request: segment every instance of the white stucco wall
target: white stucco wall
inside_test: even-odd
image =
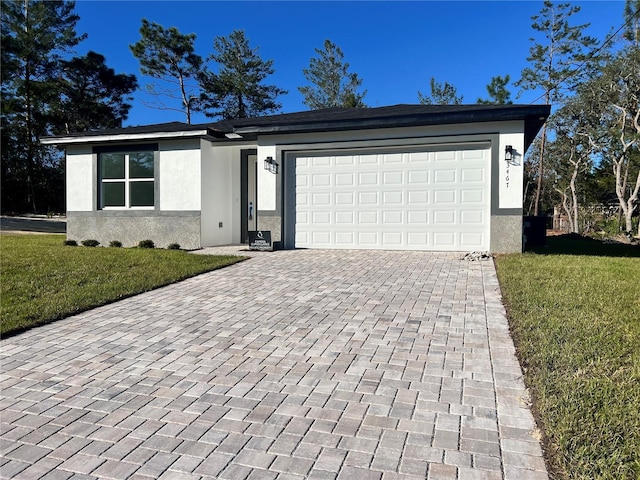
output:
[[[92,211],[94,207],[94,198],[97,186],[93,184],[97,181],[94,175],[94,162],[91,146],[68,146],[66,156],[66,202],[68,211]]]
[[[200,141],[196,140],[173,141],[161,142],[159,146],[159,204],[160,210],[169,211],[187,211],[200,210],[201,204],[201,198],[199,190],[201,175],[201,164]]]
[[[524,159],[524,135],[521,133],[509,133],[505,132],[500,134],[500,143],[498,152],[500,156],[498,178],[499,200],[498,208],[522,208],[523,204]],[[513,149],[514,154],[512,162],[508,163],[504,160],[505,156],[505,150],[507,145],[511,145]]]
[[[258,149],[257,162],[258,160],[257,170],[258,176],[257,180],[258,184],[258,205],[260,210],[276,210],[276,175],[272,173],[268,170],[264,169],[264,160],[268,157],[272,157],[279,165],[279,172],[281,172],[282,167],[280,159],[278,157],[278,153],[275,145],[268,145],[262,146],[259,144]]]
[[[203,139],[201,143],[202,153],[202,211],[201,216],[202,246],[226,245],[240,242],[240,152],[242,147],[234,146],[222,146],[216,145],[212,148],[211,143]]]

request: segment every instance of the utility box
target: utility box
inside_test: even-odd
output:
[[[524,249],[526,250],[531,247],[546,246],[546,240],[547,216],[524,216],[523,221],[523,231]]]

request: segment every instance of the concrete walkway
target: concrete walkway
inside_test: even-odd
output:
[[[508,327],[492,261],[463,261],[460,254],[299,250],[259,254],[240,264],[78,315],[1,341],[1,478],[48,479],[358,479],[547,479],[545,467]]]

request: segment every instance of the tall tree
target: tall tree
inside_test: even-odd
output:
[[[2,204],[3,210],[23,210],[27,208],[34,212],[45,209],[61,209],[60,201],[49,194],[55,185],[62,182],[59,154],[39,144],[40,137],[47,134],[51,103],[57,100],[61,58],[87,36],[76,34],[76,24],[79,18],[74,12],[75,2],[22,0],[3,0],[1,9],[2,31]]]
[[[198,84],[197,79],[200,73],[203,62],[202,58],[196,54],[194,45],[196,34],[181,34],[176,27],[165,28],[157,23],[143,19],[140,30],[141,40],[129,46],[133,54],[140,61],[140,69],[142,73],[160,81],[146,86],[148,92],[157,98],[166,97],[174,101],[180,101],[180,108],[168,105],[162,100],[146,104],[152,108],[184,112],[187,123],[191,123],[192,112],[197,111],[199,95],[197,88]]]
[[[571,232],[578,233],[582,231],[580,215],[580,197],[585,198],[583,185],[592,167],[592,161],[591,148],[588,136],[592,126],[591,119],[583,116],[584,106],[578,96],[571,99],[559,110],[554,115],[554,122],[556,134],[555,139],[548,143],[549,163],[549,173],[553,178],[553,188],[560,196],[559,202],[569,221]]]
[[[640,47],[640,0],[626,0],[623,15],[626,27],[623,35],[624,39],[636,47]]]
[[[507,88],[511,77],[507,74],[505,77],[497,76],[492,77],[491,82],[486,87],[490,99],[478,99],[477,104],[512,104],[511,93]]]
[[[52,130],[55,134],[85,131],[103,128],[117,128],[122,126],[123,120],[127,118],[131,105],[128,101],[132,100],[131,93],[138,87],[135,75],[117,74],[105,64],[105,56],[91,51],[86,55],[61,62],[62,74],[59,87],[60,91],[59,102],[53,107]]]
[[[632,229],[632,219],[640,204],[640,164],[638,164],[640,147],[640,48],[630,43],[626,48],[622,49],[604,66],[600,75],[581,85],[578,91],[584,105],[582,115],[592,118],[592,127],[589,137],[594,152],[599,153],[611,163],[612,172],[615,179],[615,191],[624,219],[624,230],[631,235]]]
[[[433,76],[430,81],[430,89],[431,93],[430,95],[426,95],[419,91],[418,93],[419,103],[427,105],[454,105],[461,104],[463,100],[463,95],[458,96],[456,87],[447,82],[441,83],[436,81]]]
[[[323,49],[315,49],[317,56],[310,59],[309,67],[302,70],[306,80],[312,85],[297,87],[304,98],[303,103],[313,110],[334,107],[349,107],[362,108],[367,106],[363,100],[367,92],[358,92],[363,82],[356,73],[349,73],[349,63],[344,62],[344,54],[340,48],[328,39],[324,41]]]
[[[234,119],[260,116],[275,112],[281,108],[281,104],[277,100],[277,96],[288,93],[274,85],[265,85],[264,80],[275,71],[273,67],[273,60],[263,60],[259,55],[259,49],[250,47],[249,42],[242,30],[235,30],[228,37],[220,36],[215,38],[213,43],[214,53],[208,57],[219,64],[219,70],[217,74],[209,71],[203,72],[200,77],[202,93],[201,99],[206,115],[210,117],[221,117],[225,119]]]
[[[594,71],[584,63],[588,56],[588,50],[597,44],[596,39],[582,34],[589,24],[577,25],[570,25],[571,16],[579,12],[580,7],[564,3],[557,4],[549,0],[545,0],[541,13],[532,17],[532,28],[544,36],[542,43],[535,43],[530,49],[530,55],[527,59],[532,65],[522,70],[521,79],[514,84],[524,90],[543,90],[542,98],[546,104],[562,104],[568,91],[572,90],[587,76]],[[538,215],[544,170],[545,147],[548,133],[546,123],[542,129],[538,165],[537,184],[534,207],[534,215]],[[537,42],[532,37],[531,42]]]

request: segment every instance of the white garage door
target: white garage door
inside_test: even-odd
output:
[[[443,251],[483,251],[489,249],[490,210],[490,152],[488,148],[367,153],[333,153],[296,156],[296,210],[295,243],[298,248],[426,250]]]

